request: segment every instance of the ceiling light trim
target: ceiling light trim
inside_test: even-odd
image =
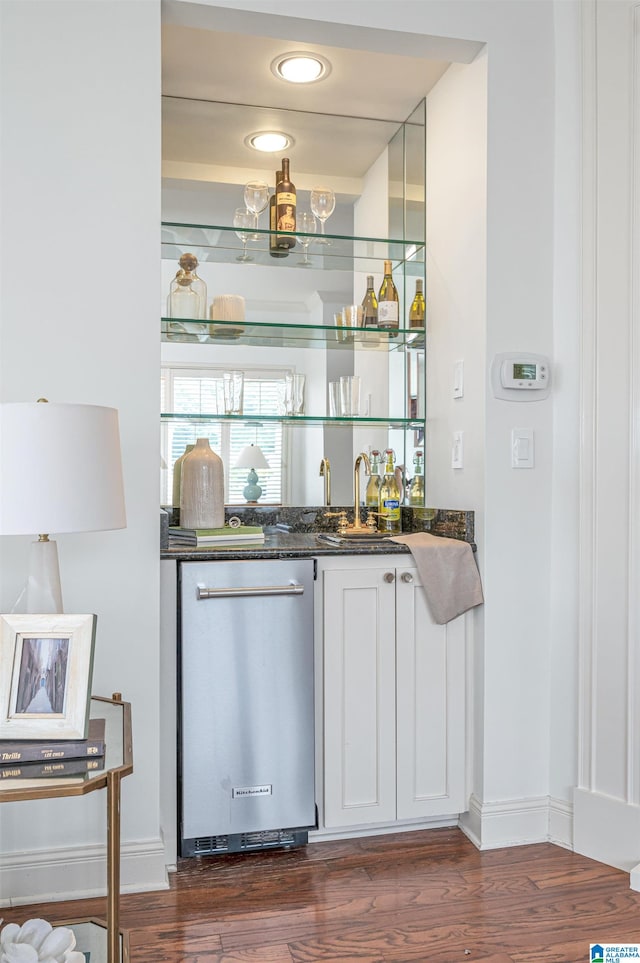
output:
[[[289,149],[295,144],[295,139],[289,134],[282,131],[272,130],[263,130],[254,132],[244,137],[244,142],[247,147],[265,153],[275,153]]]
[[[331,63],[324,57],[312,51],[288,51],[275,58],[271,64],[271,72],[279,79],[287,83],[302,84],[316,83],[327,78],[331,71]],[[295,63],[299,61],[301,65],[306,62],[318,64],[318,73],[310,76],[306,71],[300,77],[295,76]],[[293,66],[294,74],[290,73]]]

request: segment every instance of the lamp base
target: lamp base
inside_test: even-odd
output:
[[[251,469],[247,476],[247,481],[248,483],[243,490],[243,494],[248,503],[255,504],[262,494],[262,490],[261,486],[257,484],[258,480],[258,476],[255,470]]]
[[[35,614],[63,613],[63,609],[57,547],[57,543],[47,539],[31,542],[29,557],[29,566],[26,590],[26,613]]]

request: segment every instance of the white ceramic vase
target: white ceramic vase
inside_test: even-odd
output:
[[[208,438],[198,438],[192,451],[187,454],[182,463],[180,493],[180,525],[185,528],[200,529],[224,527],[224,472],[222,459],[210,448]]]
[[[178,510],[180,507],[181,474],[182,468],[182,464],[188,453],[193,450],[194,446],[193,444],[186,445],[185,450],[182,455],[178,458],[174,464],[173,475],[172,498],[172,506]]]

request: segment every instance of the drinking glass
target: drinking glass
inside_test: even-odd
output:
[[[247,183],[244,188],[244,200],[246,208],[254,215],[254,226],[257,230],[259,223],[259,216],[267,207],[269,203],[269,187],[266,182],[258,180],[254,180]],[[258,240],[260,236],[256,234],[251,236],[253,240]]]
[[[319,186],[312,189],[310,197],[310,203],[311,211],[320,222],[320,232],[323,236],[325,232],[324,224],[333,212],[335,208],[335,196],[334,191],[327,187]],[[331,243],[326,240],[320,240],[320,243]]]
[[[242,230],[236,230],[236,234],[243,244],[243,253],[237,256],[235,260],[243,262],[252,261],[253,259],[247,252],[247,243],[251,236],[247,231],[255,226],[254,221],[254,215],[250,210],[243,208],[239,208],[235,210],[233,221],[233,227]]]
[[[317,229],[317,225],[315,216],[311,212],[303,211],[297,214],[297,226],[299,230],[305,234],[315,234]],[[312,263],[308,256],[308,248],[312,240],[312,237],[298,236],[297,239],[304,250],[304,255],[302,260],[297,262],[299,266],[310,267]]]
[[[363,309],[361,305],[348,305],[343,308],[343,325],[345,329],[345,340],[354,340],[354,334],[353,329],[362,327],[363,323]]]
[[[342,416],[358,416],[360,409],[360,377],[355,375],[347,375],[340,378],[341,410]]]
[[[231,370],[223,372],[223,380],[224,406],[225,414],[241,415],[243,411],[243,399],[244,377],[242,370]]]
[[[304,412],[304,398],[305,374],[292,374],[285,375],[285,415],[302,415]]]
[[[333,381],[328,383],[329,399],[329,417],[338,417],[342,414],[341,407],[340,381]]]

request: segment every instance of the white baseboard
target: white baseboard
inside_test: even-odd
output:
[[[483,850],[550,841],[567,848],[572,849],[572,816],[570,803],[545,796],[532,798],[483,803],[473,795],[470,800],[469,810],[460,817],[459,826],[478,849]]]
[[[344,840],[407,832],[415,832],[429,829],[453,827],[457,826],[457,819],[453,817],[441,817],[418,822],[404,823],[359,825],[342,829],[337,828],[329,830],[323,829],[309,831],[309,843]]]
[[[640,857],[640,807],[620,799],[584,789],[574,789],[574,848],[576,852],[627,872],[637,874]]]
[[[570,802],[552,797],[549,798],[549,841],[566,849],[573,850],[573,807]]]
[[[106,846],[94,845],[3,854],[0,860],[0,906],[15,906],[33,902],[55,901],[102,896],[106,895]],[[140,892],[168,889],[168,882],[164,847],[161,838],[122,844],[120,869],[121,873],[121,892]]]

